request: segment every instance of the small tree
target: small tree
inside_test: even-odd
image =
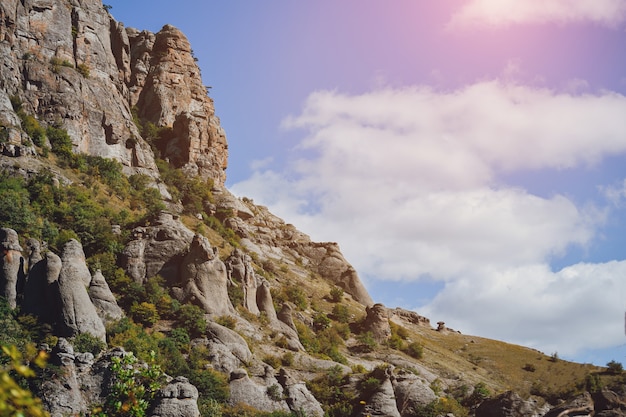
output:
[[[611,360],[611,361],[607,363],[607,372],[611,374],[616,374],[614,375],[621,374],[623,371],[623,365],[619,362],[614,361],[616,360]]]

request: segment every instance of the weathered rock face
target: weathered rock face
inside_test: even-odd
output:
[[[64,336],[71,336],[81,333],[88,333],[106,342],[106,331],[104,325],[88,295],[87,288],[91,280],[91,276],[85,262],[85,256],[79,241],[72,239],[65,244],[61,258],[62,265],[58,277],[58,283],[61,305],[61,317],[59,323],[59,333]]]
[[[184,377],[177,377],[166,386],[158,391],[154,404],[148,412],[147,415],[151,417],[199,417],[200,414],[197,403],[198,397],[198,391],[196,387],[189,383],[188,379]]]
[[[423,378],[408,371],[401,371],[396,376],[394,380],[392,381],[398,410],[402,416],[416,415],[419,408],[425,406],[438,398],[430,387],[429,382]]]
[[[304,415],[314,417],[322,417],[324,412],[320,404],[310,392],[304,382],[295,380],[285,368],[281,368],[277,379],[283,388],[285,400],[292,411],[304,411]]]
[[[227,270],[229,279],[236,282],[243,287],[243,306],[253,314],[258,315],[260,311],[257,305],[257,289],[258,285],[254,270],[252,266],[251,257],[248,255],[235,248],[230,256],[226,259],[225,263]]]
[[[27,137],[20,132],[20,122],[8,98],[19,97],[23,109],[48,125],[59,125],[69,133],[76,151],[115,159],[121,162],[128,173],[145,173],[156,178],[158,174],[151,148],[141,135],[131,116],[131,107],[136,106],[140,115],[162,127],[170,127],[173,133],[164,150],[173,162],[220,185],[224,184],[227,159],[227,146],[224,133],[214,112],[212,100],[208,97],[188,42],[182,33],[172,26],[165,26],[157,35],[125,28],[111,17],[99,0],[78,0],[70,2],[59,0],[7,0],[0,3],[0,58],[4,64],[0,76],[0,124],[7,127],[10,139],[9,144],[3,144],[3,153],[13,156],[32,155],[36,152],[24,144]]]
[[[88,291],[89,296],[98,314],[98,315],[105,324],[119,320],[124,316],[122,309],[118,306],[117,302],[106,281],[100,270],[98,270],[93,276]]]
[[[214,111],[213,101],[207,96],[207,89],[202,83],[199,69],[195,63],[190,44],[182,32],[170,25],[166,25],[156,34],[151,53],[151,68],[145,79],[145,83],[136,105],[141,109],[140,115],[158,125],[172,128],[171,135],[163,146],[164,156],[177,167],[183,167],[187,172],[207,178],[213,178],[217,184],[223,185],[225,178],[224,171],[227,165],[227,145],[224,131],[220,126]]]
[[[484,401],[476,410],[475,417],[539,417],[544,415],[547,410],[530,401],[525,401],[516,393],[509,391],[496,397]]]
[[[281,219],[269,212],[266,207],[254,205],[252,201],[245,199],[237,199],[227,190],[223,189],[215,193],[216,205],[218,210],[232,213],[232,216],[222,219],[225,225],[232,229],[241,239],[242,246],[250,252],[254,252],[260,260],[270,260],[299,259],[308,269],[317,273],[323,278],[340,287],[357,301],[366,306],[370,306],[374,303],[354,269],[346,260],[341,253],[336,243],[320,243],[312,242],[309,236],[297,230],[293,225],[287,224]]]
[[[133,230],[133,239],[127,245],[121,255],[121,265],[129,276],[137,283],[143,283],[148,279],[157,275],[161,276],[169,283],[178,282],[179,267],[183,257],[187,254],[189,244],[195,234],[170,213],[162,212],[159,217],[152,225],[145,227],[139,227]]]
[[[227,288],[228,282],[226,268],[223,262],[219,259],[216,249],[212,248],[207,238],[200,235],[195,235],[191,244],[189,252],[183,260],[180,271],[181,283],[180,289],[176,288],[174,293],[180,302],[190,302],[200,306],[208,313],[219,315],[235,314],[235,310],[230,301]]]
[[[23,274],[24,260],[21,255],[22,248],[19,244],[18,236],[14,229],[6,228],[1,228],[0,233],[0,295],[6,299],[10,307],[14,309],[17,305],[17,301],[18,281],[23,279]]]
[[[387,309],[381,304],[376,304],[371,307],[366,308],[367,315],[364,324],[365,330],[371,332],[375,340],[381,342],[387,339],[391,336],[391,329],[387,313]]]

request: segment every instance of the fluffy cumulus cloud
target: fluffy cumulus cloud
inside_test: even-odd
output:
[[[550,171],[592,168],[607,156],[626,152],[626,97],[608,92],[596,95],[576,95],[496,82],[481,82],[459,90],[439,91],[424,87],[387,89],[360,95],[348,95],[330,91],[311,93],[301,114],[285,119],[285,127],[303,133],[287,172],[257,170],[251,178],[232,187],[236,194],[249,196],[319,240],[338,241],[347,258],[367,280],[438,280],[444,284],[443,290],[427,305],[413,306],[466,332],[522,343],[550,351],[552,340],[568,346],[554,349],[564,353],[589,345],[589,339],[611,344],[612,338],[595,336],[622,319],[623,302],[617,300],[618,277],[624,277],[626,263],[579,264],[557,272],[550,271],[548,261],[574,245],[584,247],[590,243],[609,210],[593,204],[578,205],[566,195],[539,196],[502,182],[503,174],[539,170]],[[605,195],[620,195],[620,189],[605,189]],[[527,323],[522,333],[515,323]],[[605,298],[608,291],[616,302]]]
[[[553,0],[549,1],[539,0],[470,0],[459,12],[454,15],[451,22],[451,26],[472,26],[476,25],[485,26],[504,26],[523,23],[545,23],[549,22],[566,23],[591,22],[611,27],[615,27],[622,23],[626,20],[626,1],[622,0]]]

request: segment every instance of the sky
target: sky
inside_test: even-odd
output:
[[[229,142],[228,188],[236,195],[250,197],[318,241],[336,241],[376,302],[412,310],[464,333],[525,345],[568,360],[603,365],[612,360],[626,363],[626,0],[320,0],[305,2],[286,0],[178,0],[104,0],[115,18],[130,27],[157,31],[165,24],[174,24],[188,36]]]

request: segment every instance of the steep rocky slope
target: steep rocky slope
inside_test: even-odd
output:
[[[114,20],[99,0],[4,0],[0,5],[0,190],[0,293],[3,297],[1,343],[25,346],[31,341],[50,353],[49,365],[31,385],[52,415],[125,415],[115,406],[144,407],[134,415],[175,416],[219,415],[396,416],[476,415],[481,416],[624,415],[623,377],[618,372],[563,361],[526,348],[461,334],[440,324],[437,330],[419,313],[377,305],[335,243],[318,243],[249,199],[237,199],[224,186],[228,144],[186,38],[177,28],[167,25],[155,34],[125,27]],[[146,390],[123,399],[116,387],[123,382],[141,385]]]

